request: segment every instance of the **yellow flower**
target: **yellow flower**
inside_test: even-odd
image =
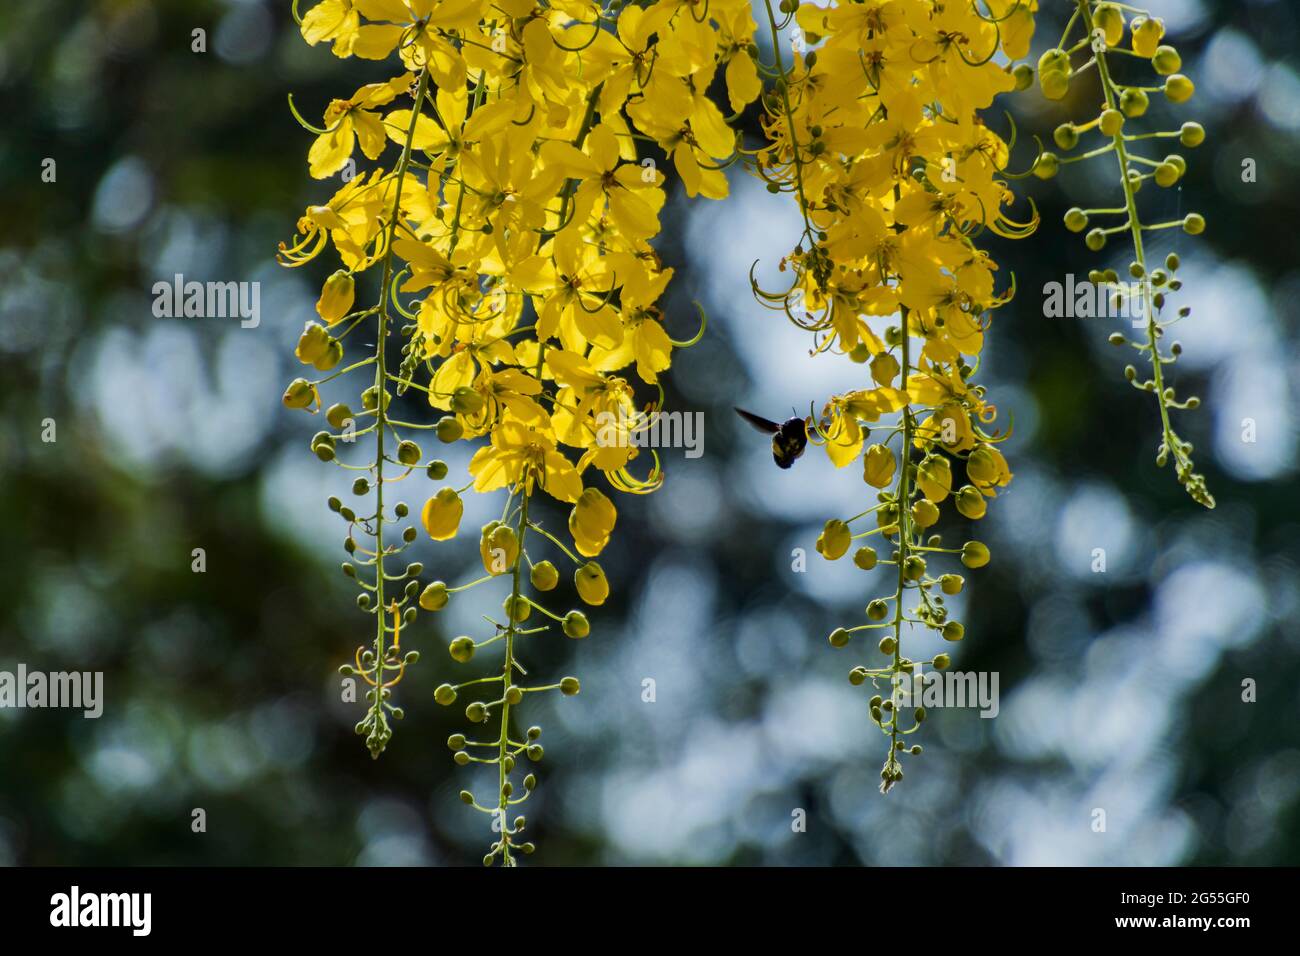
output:
[[[435,495],[427,500],[422,511],[422,523],[426,531],[433,540],[442,541],[456,537],[464,508],[463,501],[453,488],[441,488]]]
[[[323,179],[343,169],[352,153],[355,144],[359,144],[364,155],[371,160],[377,159],[384,148],[386,141],[383,125],[374,108],[388,103],[410,86],[412,76],[408,73],[383,83],[373,83],[362,87],[348,100],[333,100],[325,110],[324,119],[326,132],[318,136],[309,150],[309,172],[314,178]]]
[[[574,465],[557,449],[552,438],[519,422],[507,419],[492,433],[491,444],[478,450],[470,461],[469,470],[474,477],[474,490],[485,492],[504,487],[523,485],[525,493],[531,493],[535,485],[560,501],[575,502],[582,493],[582,479]]]
[[[577,552],[586,557],[596,557],[608,543],[617,518],[617,512],[612,502],[598,488],[588,487],[583,490],[568,519],[568,527],[574,539]]]

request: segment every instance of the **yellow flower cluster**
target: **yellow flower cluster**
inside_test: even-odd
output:
[[[1139,381],[1136,367],[1126,366],[1125,377],[1136,389],[1155,394],[1163,428],[1156,462],[1163,467],[1172,455],[1177,478],[1194,500],[1210,509],[1216,505],[1203,476],[1193,471],[1192,445],[1175,434],[1170,417],[1170,409],[1195,409],[1201,403],[1195,395],[1182,400],[1166,382],[1167,367],[1175,363],[1182,349],[1176,341],[1163,350],[1161,339],[1174,324],[1191,313],[1185,305],[1172,317],[1163,316],[1168,295],[1181,289],[1178,254],[1169,252],[1162,268],[1149,266],[1144,247],[1144,233],[1181,228],[1187,235],[1200,235],[1206,227],[1204,217],[1194,212],[1164,223],[1142,223],[1135,196],[1148,180],[1163,190],[1179,183],[1187,170],[1186,160],[1178,153],[1152,158],[1138,152],[1146,143],[1176,139],[1184,148],[1195,148],[1204,141],[1205,131],[1198,122],[1184,122],[1178,129],[1140,133],[1128,128],[1127,121],[1146,115],[1152,95],[1162,95],[1170,104],[1183,104],[1194,95],[1194,83],[1181,72],[1181,57],[1176,48],[1164,42],[1164,21],[1132,6],[1095,0],[1075,0],[1075,8],[1058,45],[1039,57],[1039,83],[1047,99],[1062,100],[1074,81],[1096,70],[1101,97],[1096,114],[1085,121],[1062,123],[1054,132],[1055,143],[1063,152],[1075,149],[1083,137],[1095,133],[1102,145],[1061,159],[1055,152],[1042,152],[1033,169],[1041,179],[1054,177],[1062,165],[1108,155],[1115,156],[1124,205],[1117,209],[1069,209],[1064,219],[1068,230],[1085,233],[1085,244],[1094,252],[1104,249],[1111,235],[1128,233],[1134,251],[1127,282],[1113,269],[1091,271],[1089,280],[1108,291],[1118,305],[1126,302],[1142,323],[1144,341],[1132,343],[1119,331],[1109,337],[1116,346],[1130,345],[1151,365],[1152,377]],[[1147,62],[1160,82],[1154,85],[1127,84],[1118,77],[1111,56]],[[1106,227],[1092,225],[1096,217],[1124,216],[1120,223]]]
[[[462,664],[494,644],[503,652],[493,675],[440,685],[434,697],[443,705],[470,695],[465,715],[475,724],[497,721],[489,740],[449,739],[457,763],[494,765],[497,792],[482,804],[466,790],[463,800],[492,816],[498,837],[485,861],[510,863],[533,847],[519,838],[525,819],[505,819],[536,784],[532,773],[514,786],[516,762],[541,759],[538,728],[513,733],[510,718],[529,694],[549,690],[578,693],[576,677],[545,686],[522,686],[521,640],[547,631],[551,619],[571,638],[585,638],[590,628],[581,610],[558,616],[524,592],[525,578],[540,593],[556,588],[560,574],[549,560],[533,560],[532,543],[549,545],[575,564],[574,588],[585,605],[604,604],[610,587],[597,561],[615,526],[616,507],[595,481],[622,492],[652,492],[662,480],[658,459],[632,473],[638,443],[628,433],[644,427],[656,405],[636,400],[638,383],[655,387],[681,343],[668,334],[660,301],[672,274],[649,244],[660,228],[666,173],[642,156],[648,143],[669,158],[688,195],[726,196],[725,164],[734,158],[737,138],[705,91],[720,70],[735,112],[760,96],[747,0],[665,1],[606,8],[589,0],[321,0],[300,16],[301,34],[311,45],[328,44],[335,56],[386,62],[398,72],[327,105],[320,127],[298,120],[317,136],[308,153],[309,174],[321,180],[342,172],[344,183],[325,204],[308,207],[280,260],[299,267],[332,246],[342,265],[327,281],[297,350],[300,361],[321,372],[342,364],[347,337],[363,326],[374,350],[324,379],[296,379],[285,392],[285,405],[315,411],[324,384],[353,371],[367,374],[358,409],[333,403],[311,447],[324,460],[336,460],[343,443],[371,434],[375,452],[368,463],[339,463],[358,472],[353,491],[374,500],[369,515],[330,500],[348,524],[346,573],[363,588],[357,602],[377,618],[374,641],[344,670],[369,684],[367,717],[357,726],[376,756],[391,736],[392,690],[416,654],[401,656],[398,628],[423,610],[438,610],[459,590],[437,580],[421,589],[418,563],[395,575],[385,567],[419,535],[409,526],[394,545],[387,524],[406,518],[407,505],[385,506],[385,487],[421,469],[440,482],[448,470],[406,435],[427,429],[441,442],[475,441],[468,485],[439,487],[424,503],[419,522],[434,541],[457,536],[466,492],[508,491],[501,518],[481,528],[482,581],[505,576],[513,585],[493,634],[453,640],[450,655]],[[539,492],[571,507],[568,523],[573,548],[542,526],[530,504]],[[401,421],[389,405],[410,393],[426,401],[429,420]],[[355,310],[356,278],[370,271],[379,285],[377,305]],[[388,340],[398,322],[403,339],[399,361]]]
[[[766,9],[773,37],[772,90],[762,98],[768,144],[756,153],[756,170],[772,192],[793,194],[803,217],[802,235],[781,268],[792,275],[788,288],[773,293],[754,286],[759,299],[814,335],[815,352],[833,351],[867,367],[871,380],[864,387],[830,398],[809,427],[837,468],[861,460],[865,484],[876,490],[876,503],[854,518],[829,520],[816,545],[825,559],[838,560],[860,541],[852,560],[865,571],[888,565],[896,571],[892,596],[871,600],[864,624],[834,630],[829,642],[844,647],[858,632],[886,631],[878,646],[888,664],[851,670],[852,684],[888,682],[892,690],[869,700],[871,718],[890,741],[880,789],[887,792],[903,775],[904,739],[925,719],[924,707],[915,707],[912,727],[902,726],[902,681],[921,667],[945,668],[948,654],[917,662],[903,655],[904,638],[915,624],[960,641],[964,628],[944,608],[944,597],[962,590],[960,575],[932,572],[929,563],[951,554],[969,568],[986,564],[989,551],[976,540],[954,549],[927,531],[939,521],[944,501],[967,519],[977,520],[1012,476],[991,426],[997,411],[973,379],[992,311],[1011,297],[995,288],[996,263],[974,242],[984,228],[1007,238],[1027,235],[1038,225],[1035,211],[1017,224],[1003,210],[1014,198],[1001,175],[1009,147],[978,116],[998,95],[1030,84],[1027,68],[1004,65],[1027,54],[1034,24],[1034,4],[1024,0],[936,3],[931,0],[869,0],[812,5],[783,0],[780,22],[769,1]],[[793,64],[785,67],[781,30],[794,39]],[[883,556],[864,540],[875,535],[886,545]],[[888,415],[896,421],[873,436],[871,428]]]

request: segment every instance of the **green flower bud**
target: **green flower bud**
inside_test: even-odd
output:
[[[449,652],[452,658],[460,663],[466,663],[471,660],[474,655],[475,649],[475,643],[472,638],[465,636],[460,636],[453,640],[449,646]]]
[[[426,470],[429,478],[436,481],[439,481],[445,478],[448,472],[448,467],[446,462],[441,460],[435,460],[430,462]]]
[[[982,543],[978,541],[968,541],[963,546],[960,559],[966,567],[974,569],[985,566],[991,558],[988,548]]]
[[[530,571],[530,580],[534,587],[543,592],[552,590],[557,586],[559,578],[558,570],[550,560],[544,560],[533,565]]]
[[[868,671],[863,666],[857,666],[850,671],[849,676],[850,683],[854,686],[860,686],[865,682],[869,675]]]
[[[1167,77],[1163,89],[1166,96],[1172,103],[1184,103],[1193,96],[1195,89],[1194,84],[1187,76],[1180,74],[1175,74]]]
[[[937,670],[944,670],[950,666],[951,660],[949,655],[945,653],[942,653],[935,656],[931,665]]]
[[[964,636],[964,627],[959,622],[953,621],[949,621],[942,626],[941,633],[942,637],[946,640],[953,642],[960,641]]]
[[[484,409],[485,403],[483,396],[474,389],[468,386],[460,386],[453,391],[450,404],[453,411],[460,415],[471,417],[478,415]]]
[[[526,620],[531,615],[532,605],[524,595],[507,595],[503,602],[503,610],[509,620],[514,623],[520,623]]]
[[[1163,162],[1155,169],[1153,178],[1157,184],[1162,187],[1167,188],[1176,184],[1181,175],[1178,166],[1172,163],[1167,162]]]
[[[453,416],[443,416],[436,424],[435,432],[439,440],[445,443],[449,443],[459,440],[464,434],[463,425]]]
[[[370,486],[366,478],[362,477],[358,477],[353,483],[351,492],[355,495],[362,496],[368,493]]]
[[[1125,116],[1120,110],[1109,108],[1102,112],[1099,122],[1099,127],[1103,135],[1110,137],[1118,135],[1124,124]]]
[[[964,578],[959,575],[950,573],[942,575],[939,579],[939,583],[943,592],[948,595],[956,595],[962,591],[964,584]]]
[[[488,710],[485,704],[481,702],[476,701],[469,704],[465,710],[465,717],[472,723],[482,723],[488,718]]]
[[[568,637],[574,639],[581,639],[587,637],[590,632],[590,625],[584,613],[578,610],[571,610],[565,616],[562,623],[563,632]]]
[[[398,460],[402,465],[413,466],[418,465],[422,454],[419,445],[412,441],[404,440],[398,444],[397,455]]]
[[[334,429],[342,429],[346,426],[347,422],[354,419],[353,413],[348,405],[341,403],[337,403],[330,406],[326,413],[326,420]]]
[[[1034,175],[1043,180],[1050,179],[1057,175],[1059,168],[1059,158],[1056,154],[1045,150],[1037,159],[1032,168]]]
[[[866,606],[866,614],[869,619],[874,622],[879,622],[884,620],[888,613],[888,604],[882,599],[874,599]]]
[[[904,560],[902,569],[904,578],[911,581],[915,581],[923,577],[926,571],[926,563],[923,558],[915,555],[910,555]]]
[[[1078,144],[1079,138],[1079,134],[1077,129],[1071,122],[1067,122],[1060,125],[1054,130],[1053,137],[1057,145],[1063,150],[1069,150],[1074,148]]]
[[[1094,252],[1099,251],[1105,246],[1107,237],[1104,231],[1100,228],[1093,228],[1085,235],[1085,243],[1088,248]]]
[[[849,643],[851,635],[844,627],[838,627],[831,632],[829,636],[829,643],[833,646],[838,648],[846,646]]]
[[[1034,69],[1027,64],[1022,63],[1017,65],[1012,71],[1012,75],[1015,81],[1015,91],[1022,92],[1028,89],[1033,82],[1034,78]]]
[[[985,515],[987,506],[984,496],[972,485],[965,485],[955,495],[955,504],[958,511],[964,516],[972,520],[979,520]]]
[[[1175,47],[1168,45],[1160,45],[1151,59],[1153,67],[1158,74],[1165,76],[1176,73],[1181,67],[1181,58]]]
[[[1080,232],[1088,226],[1089,219],[1085,212],[1079,207],[1073,207],[1065,213],[1064,222],[1066,228],[1073,232]]]
[[[448,747],[453,751],[459,751],[465,748],[467,741],[466,737],[462,734],[457,733],[450,736],[447,742]]]
[[[575,677],[569,676],[562,679],[560,683],[560,689],[563,694],[567,696],[572,696],[578,694],[580,690],[580,681]]]
[[[419,597],[419,605],[426,610],[431,611],[441,610],[448,603],[449,595],[446,584],[441,581],[434,581],[425,588]]]
[[[512,686],[506,689],[504,696],[505,702],[513,706],[522,702],[524,695],[523,690],[517,686]]]
[[[853,560],[856,566],[863,570],[871,570],[877,565],[878,559],[876,551],[871,546],[863,546],[856,550]]]
[[[437,687],[434,694],[434,698],[437,703],[444,706],[448,706],[455,702],[457,695],[457,691],[450,684],[444,683]]]
[[[1201,124],[1194,122],[1186,122],[1181,126],[1179,140],[1182,145],[1189,148],[1193,148],[1200,145],[1205,140],[1205,130]]]
[[[897,647],[897,642],[895,638],[891,637],[885,637],[879,642],[878,647],[881,653],[885,655],[893,655]]]
[[[1149,98],[1143,90],[1131,87],[1125,89],[1121,94],[1119,100],[1119,107],[1126,117],[1133,118],[1142,116],[1147,110],[1149,106]]]
[[[1190,235],[1199,235],[1205,230],[1205,219],[1200,214],[1194,213],[1190,213],[1184,219],[1183,224],[1183,228],[1186,233]]]

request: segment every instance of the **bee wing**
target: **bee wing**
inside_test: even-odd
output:
[[[733,407],[737,414],[755,429],[766,434],[776,434],[780,432],[781,426],[777,423],[739,408]]]

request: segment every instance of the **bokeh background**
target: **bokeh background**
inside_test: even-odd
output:
[[[1182,113],[1210,131],[1180,189],[1140,198],[1171,217],[1195,208],[1211,223],[1201,240],[1161,232],[1158,257],[1177,240],[1192,317],[1177,332],[1186,349],[1175,380],[1207,404],[1178,418],[1220,503],[1204,512],[1155,464],[1155,404],[1125,385],[1106,321],[1042,318],[1042,284],[1127,260],[1092,254],[1059,224],[1068,196],[1105,195],[1111,162],[1020,183],[1044,212],[1037,237],[997,248],[1021,295],[996,317],[983,380],[1016,427],[1006,448],[1017,478],[980,528],[996,556],[953,607],[968,626],[954,666],[1000,673],[1001,713],[934,712],[904,783],[886,798],[876,790],[884,746],[846,672],[861,659],[827,646],[828,630],[856,615],[879,585],[846,561],[792,571],[792,549],[809,551],[824,518],[864,508],[866,486],[813,452],[787,473],[772,467],[765,441],[733,417],[733,403],[778,418],[860,380],[862,369],[834,357],[809,358],[805,336],[753,303],[745,274],[754,260],[768,283],[796,225],[789,206],[740,174],[725,205],[671,199],[658,248],[675,267],[670,327],[689,335],[697,297],[713,318],[703,342],[674,360],[669,407],[705,412],[705,455],[667,452],[668,484],[651,498],[625,499],[605,563],[616,589],[585,642],[549,641],[535,659],[540,671],[581,675],[583,694],[531,704],[525,720],[543,725],[547,754],[529,816],[539,864],[1272,864],[1300,862],[1300,657],[1296,483],[1300,84],[1295,56],[1300,9],[1286,0],[1153,0],[1199,89]],[[336,670],[367,632],[338,567],[342,531],[323,503],[347,478],[308,453],[311,421],[281,408],[278,395],[298,368],[291,351],[328,264],[291,272],[274,265],[275,245],[328,189],[305,174],[309,136],[288,115],[289,91],[309,116],[376,75],[302,43],[284,3],[261,0],[49,0],[0,6],[0,525],[5,533],[0,669],[103,670],[107,706],[99,721],[64,711],[0,710],[0,862],[19,864],[457,864],[477,862],[490,839],[485,820],[455,799],[475,776],[454,766],[443,741],[464,719],[430,699],[453,665],[441,648],[501,598],[489,588],[421,620],[407,640],[427,653],[402,686],[408,717],[377,764],[351,731],[359,710],[340,703]],[[178,272],[188,279],[261,282],[262,323],[153,317],[151,285]],[[1022,169],[1062,115],[1035,92],[1015,98]],[[468,581],[477,562],[472,540],[421,549],[430,576]],[[1044,0],[1034,56],[1059,36],[1064,0]],[[470,507],[464,526],[475,527],[501,507],[497,499]],[[208,833],[190,832],[194,807],[207,810]],[[1095,547],[1107,549],[1107,573],[1090,571]],[[194,547],[206,549],[207,573],[190,571]],[[191,52],[193,29],[207,30],[207,53]],[[1078,115],[1092,96],[1085,86],[1066,105]],[[57,160],[57,182],[41,182],[43,159]],[[1244,679],[1258,682],[1258,702],[1241,702]],[[44,419],[57,421],[57,442],[39,440]],[[807,811],[807,832],[791,832],[794,809]],[[1106,810],[1107,832],[1093,832],[1093,809]],[[1241,441],[1244,418],[1256,421],[1257,441]]]

